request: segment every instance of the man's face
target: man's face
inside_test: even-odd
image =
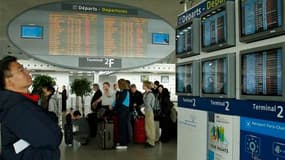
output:
[[[154,89],[157,89],[158,87],[155,83],[153,86]]]
[[[137,89],[135,88],[137,87],[131,87],[131,92],[134,93],[135,93]]]
[[[103,88],[105,91],[109,91],[110,86],[106,84],[105,85],[104,83]]]
[[[98,87],[97,86],[93,86],[93,90],[96,91],[98,90]]]
[[[29,72],[20,64],[17,62],[12,62],[10,65],[10,72],[11,76],[6,78],[7,86],[5,86],[10,88],[8,89],[12,89],[16,91],[25,90],[29,88],[29,87],[32,83],[32,79]]]
[[[162,87],[158,87],[159,94],[160,93],[162,93],[163,89]]]

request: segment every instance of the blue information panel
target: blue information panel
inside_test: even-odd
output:
[[[234,115],[241,116],[250,117],[269,120],[274,121],[285,122],[285,102],[275,102],[265,101],[243,100],[230,99],[214,98],[206,98],[186,96],[179,96],[178,99],[178,103],[179,107],[195,109],[214,112],[229,115]]]
[[[241,129],[240,136],[241,134],[240,147],[240,160],[254,160],[256,159],[261,160],[285,160],[285,123],[281,123],[269,121],[241,117]]]
[[[196,6],[192,8],[178,16],[177,20],[177,24],[178,26],[184,24],[188,22],[192,19],[196,17],[198,17],[203,13],[223,4],[228,1],[235,1],[233,0],[205,0]]]

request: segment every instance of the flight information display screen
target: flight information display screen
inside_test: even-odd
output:
[[[169,34],[161,33],[152,33],[152,44],[165,45],[169,45]]]
[[[148,36],[148,20],[145,18],[129,17],[115,16],[99,15],[87,13],[86,14],[82,13],[58,12],[49,13],[49,37],[48,41],[49,47],[49,55],[70,55],[116,57],[144,57],[144,53],[147,52]]]
[[[242,66],[242,94],[247,95],[270,96],[282,96],[282,82],[282,48],[278,48],[264,51],[249,53],[242,55],[242,60],[241,58],[242,63],[241,68]]]
[[[227,94],[226,91],[228,82],[227,84],[227,58],[218,58],[220,59],[216,59],[202,62],[202,93],[205,94]]]
[[[186,53],[192,51],[193,46],[192,45],[192,24],[187,24],[181,27],[176,29],[176,53],[177,55],[181,55]]]
[[[42,26],[32,25],[22,25],[21,28],[21,38],[36,39],[42,39],[43,37],[43,28]]]
[[[226,13],[225,9],[221,9],[219,12],[215,11],[215,13],[211,13],[204,16],[203,15],[201,23],[202,25],[202,45],[204,48],[223,43],[226,41],[227,28],[226,25]]]
[[[191,94],[192,92],[192,86],[193,80],[192,82],[193,69],[192,64],[185,64],[183,65],[177,65],[176,72],[176,92],[179,93],[186,93]]]
[[[241,23],[241,34],[242,36],[246,36],[276,28],[282,26],[283,22],[282,21],[282,14],[283,10],[282,6],[283,0],[242,0],[240,1]]]

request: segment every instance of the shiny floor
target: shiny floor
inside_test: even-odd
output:
[[[86,146],[74,147],[68,147],[63,144],[61,147],[62,154],[61,155],[61,160],[176,160],[177,145],[175,140],[174,142],[174,140],[168,143],[159,143],[153,148],[144,148],[144,145],[135,144],[131,144],[127,150],[103,150],[98,147],[98,144],[96,139],[92,139],[90,143]]]

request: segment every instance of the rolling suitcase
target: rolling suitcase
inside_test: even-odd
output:
[[[97,117],[97,113],[91,113],[87,115],[87,119],[89,124],[90,132],[90,137],[96,137],[97,131],[97,121],[98,123]]]
[[[119,138],[118,123],[118,116],[117,115],[113,115],[112,117],[112,121],[114,126],[114,142],[115,144],[119,142]]]
[[[100,148],[105,149],[112,149],[114,146],[114,138],[113,134],[114,130],[113,128],[114,126],[112,122],[101,122],[99,125],[99,137],[100,135],[99,139],[100,143],[99,142]]]
[[[136,120],[135,118],[134,125],[134,142],[137,143],[142,144],[146,142],[145,126],[145,122],[144,118],[137,118]]]

